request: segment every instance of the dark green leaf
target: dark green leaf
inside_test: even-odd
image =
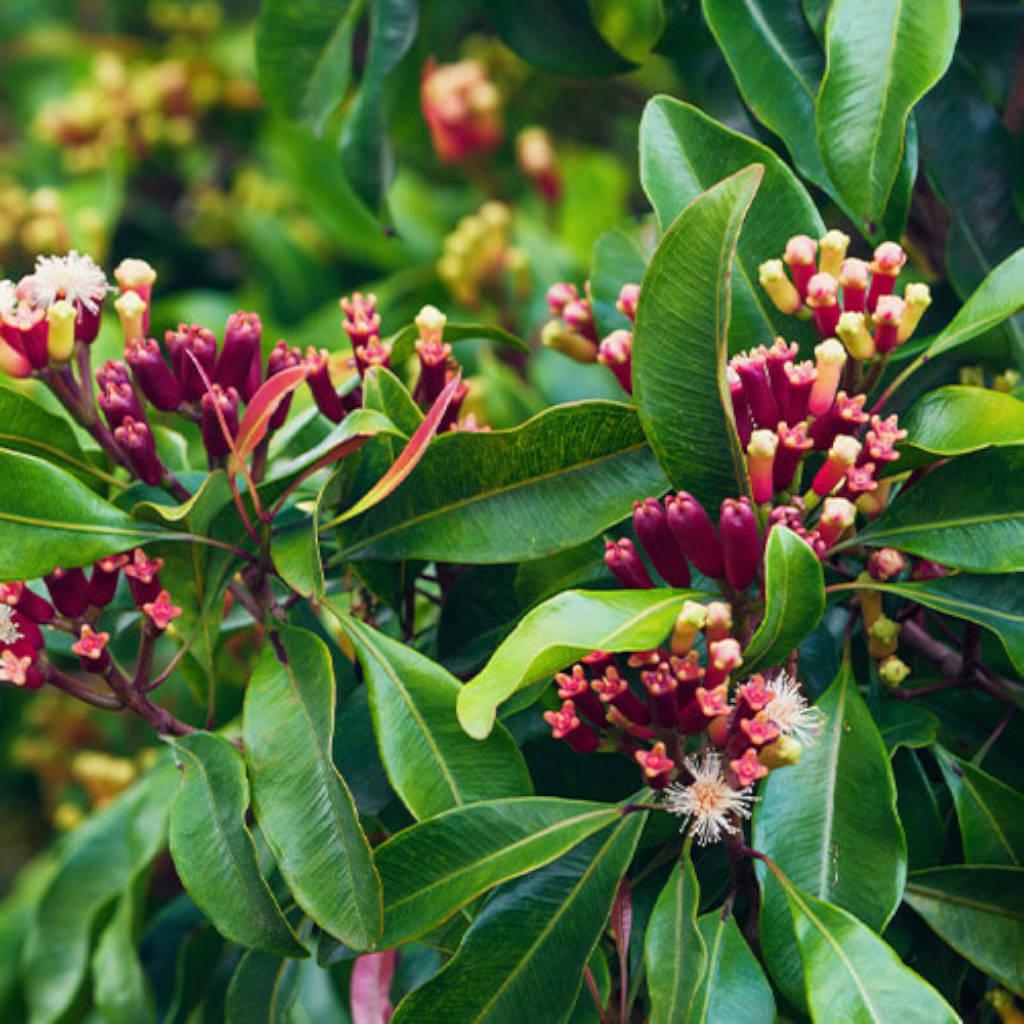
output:
[[[898,809],[907,839],[909,867],[913,870],[935,866],[941,861],[946,841],[946,827],[933,786],[922,764],[922,757],[916,750],[904,749],[895,751],[892,761],[898,792]]]
[[[932,712],[916,703],[882,697],[876,700],[869,699],[868,704],[883,741],[890,755],[900,747],[915,748],[928,746],[935,742],[940,724],[938,717]]]
[[[940,747],[935,747],[935,754],[947,785],[952,793],[963,843],[964,859],[969,864],[1002,865],[1021,867],[1024,862],[1024,795],[969,762],[962,760]]]
[[[1024,946],[1024,869],[988,866],[955,866],[934,868],[911,874],[904,899],[945,942],[978,968],[1018,995],[1024,995],[1024,965],[1020,953]]]
[[[840,542],[839,548],[863,543],[873,547],[888,546],[949,566],[981,573],[1013,572],[1024,569],[1024,447],[988,449],[957,458],[935,469],[896,498],[881,516],[857,534],[855,540]]]
[[[242,756],[226,739],[207,733],[196,733],[173,742],[181,766],[182,782],[170,813],[170,849],[179,876],[186,890],[222,935],[241,945],[277,955],[300,957],[308,955],[289,926],[259,868],[255,843],[244,821],[249,802],[249,790]]]
[[[4,530],[3,555],[0,559],[0,580],[31,580],[47,574],[55,567],[71,568],[86,565],[98,559],[168,535],[155,527],[139,523],[99,497],[78,480],[47,462],[33,456],[0,449],[0,521]]]
[[[750,672],[781,663],[818,625],[825,608],[824,580],[820,561],[810,547],[788,528],[776,526],[770,533],[765,555],[765,616],[744,652],[744,672]]]
[[[590,538],[628,515],[637,496],[660,493],[666,488],[663,476],[646,443],[634,408],[614,402],[592,401],[553,407],[514,429],[488,432],[453,431],[436,438],[402,487],[355,522],[344,551],[345,558],[416,559],[476,563],[501,563],[535,558]]]
[[[30,1024],[46,1024],[60,1020],[73,1004],[84,981],[89,962],[94,928],[104,913],[124,891],[126,883],[150,864],[164,844],[168,808],[176,783],[174,769],[165,759],[148,775],[101,812],[92,816],[73,836],[61,864],[41,900],[26,946],[22,965]]]
[[[815,743],[804,750],[799,764],[770,774],[762,788],[762,798],[755,811],[752,846],[770,856],[794,883],[812,895],[836,903],[857,915],[873,929],[880,930],[898,907],[906,873],[906,843],[896,807],[896,789],[887,752],[870,713],[858,691],[849,665],[845,663],[835,681],[816,704],[825,716],[825,724]],[[762,949],[769,967],[784,994],[796,1005],[801,1005],[800,974],[789,913],[781,888],[759,867],[765,884],[761,918]]]
[[[593,311],[599,336],[603,337],[616,328],[629,328],[629,320],[615,307],[622,285],[629,283],[639,284],[642,280],[649,261],[649,254],[640,238],[640,229],[631,226],[612,228],[600,236],[594,246],[591,275],[589,279]]]
[[[399,378],[390,369],[380,366],[369,367],[362,383],[364,409],[379,411],[389,418],[405,437],[410,437],[420,426],[424,418],[423,413],[416,404],[409,391]]]
[[[358,93],[346,115],[340,139],[341,163],[356,192],[372,210],[379,207],[393,174],[394,159],[385,129],[386,110],[383,94],[386,79],[409,49],[415,37],[418,17],[418,4],[413,0],[370,0],[369,36]]]
[[[261,7],[256,39],[256,57],[261,93],[269,103],[293,117],[305,119],[319,132],[345,95],[350,81],[352,39],[366,0],[268,0]]]
[[[557,858],[590,835],[611,824],[622,815],[622,809],[613,805],[545,798],[531,797],[478,803],[448,811],[396,834],[375,851],[375,860],[382,879],[384,895],[384,931],[379,946],[384,949],[416,937],[438,925],[483,892],[508,879],[530,872]]]
[[[281,630],[263,652],[247,688],[244,709],[245,752],[251,775],[256,817],[282,873],[298,904],[324,929],[354,948],[368,948],[379,935],[381,924],[381,886],[350,793],[331,760],[335,699],[334,677],[327,646],[312,633],[290,628]]]
[[[292,589],[306,597],[321,596],[325,587],[318,532],[319,518],[315,513],[311,518],[304,517],[298,522],[275,532],[271,540],[270,553],[275,567],[282,578]]]
[[[844,203],[869,224],[880,224],[897,176],[904,149],[907,119],[913,106],[941,77],[951,61],[959,26],[959,4],[952,0],[833,0],[826,28],[827,69],[817,101],[818,140],[827,170]]]
[[[395,1013],[394,1024],[417,1024],[421,1021],[466,1020],[481,1022],[516,1021],[563,1021],[571,1012],[582,984],[582,971],[608,920],[618,883],[630,863],[646,814],[638,813],[595,835],[547,866],[498,888],[475,919],[455,955],[436,976],[402,1000]]]
[[[569,76],[600,76],[613,75],[631,69],[634,65],[619,54],[603,39],[594,26],[587,0],[562,0],[556,6],[541,0],[492,0],[485,8],[501,40],[521,58],[546,70]]]
[[[707,951],[707,969],[698,990],[690,1018],[676,1018],[692,1024],[731,1024],[741,1021],[745,1024],[770,1024],[776,1020],[775,1003],[770,986],[763,970],[744,939],[734,915],[723,916],[722,911],[715,910],[700,917],[696,923]]]
[[[493,726],[497,706],[517,692],[551,675],[584,654],[595,650],[618,651],[649,650],[664,642],[684,601],[692,592],[656,589],[641,591],[567,591],[547,601],[527,614],[515,629],[499,646],[485,668],[460,691],[457,702],[459,721],[471,736],[480,739],[488,735]]]
[[[693,1019],[691,1011],[703,978],[708,957],[705,943],[698,928],[699,885],[690,855],[690,844],[687,840],[681,859],[675,865],[657,900],[647,928],[644,944],[644,954],[651,1005],[651,1024],[672,1024]]]
[[[740,230],[763,176],[764,166],[753,165],[708,190],[684,209],[663,236],[642,283],[633,347],[634,395],[648,440],[673,485],[687,487],[706,507],[715,510],[723,499],[748,491],[744,457],[734,425],[725,373],[730,327],[732,267]]]
[[[526,766],[509,733],[501,726],[482,743],[469,738],[460,728],[454,711],[461,684],[446,670],[412,648],[398,642],[344,614],[327,601],[327,607],[336,616],[353,643],[364,672],[378,747],[391,784],[414,816],[421,819],[480,800],[529,794],[531,786]]]
[[[153,998],[137,952],[139,922],[149,878],[148,864],[132,879],[118,898],[112,915],[100,934],[92,961],[93,1001],[103,1020],[109,1024],[134,1024],[151,1018],[153,1011]]]
[[[781,882],[791,914],[804,972],[807,1001],[814,1024],[829,1024],[836,1021],[878,1022],[899,1020],[907,1024],[956,1024],[960,1019],[937,991],[902,963],[898,955],[869,928],[847,911],[810,895],[783,878]]]
[[[801,342],[808,352],[818,336],[811,326],[778,312],[758,283],[758,266],[766,260],[781,255],[789,236],[802,232],[818,239],[826,229],[811,199],[789,167],[768,148],[718,123],[694,107],[661,95],[648,102],[640,127],[640,173],[642,185],[656,212],[662,229],[666,231],[684,207],[720,180],[756,162],[764,165],[764,177],[746,219],[737,248],[736,269],[732,282],[731,352],[782,335]]]
[[[1012,574],[974,575],[960,573],[926,581],[881,583],[867,580],[858,581],[850,586],[895,594],[956,618],[976,623],[990,630],[1000,638],[1012,662],[1019,671],[1024,672],[1024,589],[1019,576]]]
[[[249,950],[241,959],[231,979],[226,998],[226,1016],[228,1024],[289,1024],[293,1005],[298,994],[300,961]]]

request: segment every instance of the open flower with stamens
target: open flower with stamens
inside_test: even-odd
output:
[[[722,774],[721,761],[717,754],[709,753],[703,759],[687,758],[684,763],[693,780],[690,784],[675,783],[666,790],[664,805],[669,812],[685,819],[680,831],[686,829],[701,846],[716,842],[724,835],[739,833],[741,820],[750,817],[754,796],[748,789],[738,790],[729,785]]]
[[[772,696],[764,713],[778,728],[782,734],[793,736],[806,746],[811,746],[824,724],[826,718],[820,709],[809,705],[796,680],[786,673],[782,673],[768,683],[768,688]]]

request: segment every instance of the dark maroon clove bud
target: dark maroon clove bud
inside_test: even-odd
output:
[[[741,380],[737,372],[731,366],[726,369],[736,428],[744,451],[749,443],[753,428],[753,423]]]
[[[42,597],[36,594],[23,582],[0,583],[0,603],[6,604],[15,609],[22,618],[26,618],[37,624],[47,624],[53,621],[55,615],[55,611],[52,605]]]
[[[432,405],[445,386],[451,349],[449,345],[438,340],[424,341],[420,338],[415,344],[420,363],[420,374],[414,392],[415,400],[426,407]]]
[[[131,384],[131,376],[127,365],[119,360],[109,360],[100,367],[95,374],[98,387],[102,391],[112,384]]]
[[[781,417],[767,374],[767,360],[762,351],[753,351],[733,358],[731,364],[739,375],[750,410],[756,426],[766,429],[775,429]]]
[[[267,372],[267,379],[284,370],[302,365],[302,355],[299,349],[295,347],[289,347],[283,340],[279,340],[268,357]],[[292,396],[290,392],[279,404],[270,418],[268,426],[268,432],[273,432],[282,426],[287,418],[292,400]]]
[[[113,382],[100,392],[98,399],[98,403],[111,430],[115,430],[127,417],[142,422],[146,417],[131,384]]]
[[[699,502],[691,495],[681,490],[677,495],[666,498],[667,522],[678,543],[686,555],[701,573],[713,579],[723,578],[725,574],[724,563],[721,544],[708,515]]]
[[[182,390],[178,379],[164,360],[157,342],[154,338],[138,338],[131,341],[126,345],[125,358],[140,389],[150,403],[159,410],[168,412],[177,410],[182,400]]]
[[[101,559],[95,563],[89,581],[90,603],[97,607],[105,607],[114,598],[121,570],[129,561],[128,555],[121,554]]]
[[[261,320],[256,313],[237,311],[228,317],[225,329],[223,346],[215,368],[214,379],[223,387],[233,387],[237,390],[241,390],[247,382],[254,359],[259,352],[262,329]]]
[[[123,570],[136,605],[141,608],[145,604],[155,601],[162,589],[159,573],[164,564],[163,558],[150,559],[142,548],[135,548],[131,559]]]
[[[606,542],[604,562],[623,586],[629,589],[651,589],[654,585],[643,562],[632,541],[626,537],[616,542],[612,541]]]
[[[176,331],[167,331],[165,338],[185,400],[200,400],[207,387],[199,368],[212,380],[217,352],[217,342],[212,332],[200,326],[180,324]]]
[[[238,394],[234,387],[223,388],[218,384],[212,384],[209,390],[203,394],[201,401],[201,429],[204,445],[210,458],[215,459],[225,456],[230,452],[231,446],[225,432],[225,426],[232,441],[237,434],[239,422],[238,413]]]
[[[745,590],[756,578],[760,564],[760,544],[756,520],[749,502],[746,498],[726,499],[722,504],[719,526],[725,565],[725,576],[731,586],[739,590]]]
[[[136,475],[144,482],[152,486],[159,486],[164,474],[163,466],[157,454],[153,435],[148,425],[127,416],[114,431],[115,439],[127,456]]]
[[[59,613],[69,618],[77,618],[84,614],[90,603],[90,592],[84,573],[80,568],[67,569],[55,568],[52,573],[44,577],[44,581],[53,603]]]
[[[642,502],[634,502],[633,523],[638,539],[658,572],[666,582],[675,587],[688,587],[690,583],[690,570],[685,556],[675,536],[669,527],[665,508],[654,498],[647,498]]]
[[[345,416],[345,406],[332,381],[330,375],[327,350],[323,349],[318,350],[309,346],[306,351],[305,362],[307,369],[306,381],[321,412],[336,424]]]

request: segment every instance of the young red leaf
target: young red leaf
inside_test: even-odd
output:
[[[627,1005],[629,986],[629,949],[633,915],[631,889],[627,878],[623,877],[620,881],[611,913],[611,929],[615,941],[620,969],[619,982],[620,1008],[620,1024],[627,1024]]]
[[[436,400],[419,427],[391,467],[364,496],[351,507],[322,528],[329,529],[364,512],[381,501],[394,491],[409,475],[425,453],[461,381],[461,371],[453,376]]]
[[[228,468],[229,475],[234,475],[241,470],[240,463],[245,461],[266,435],[270,419],[282,401],[306,379],[307,373],[305,365],[285,369],[273,375],[259,387],[248,404],[239,428],[235,446]]]
[[[388,995],[397,964],[398,951],[393,949],[382,952],[362,955],[356,959],[352,969],[350,984],[350,1007],[353,1024],[388,1024],[394,1010]]]

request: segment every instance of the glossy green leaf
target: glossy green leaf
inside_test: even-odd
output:
[[[132,879],[118,898],[112,915],[100,934],[92,960],[93,1000],[97,1010],[107,1024],[137,1024],[152,1017],[153,998],[137,951],[139,926],[149,877],[148,865]]]
[[[823,40],[829,10],[831,5],[831,0],[802,0],[802,6],[805,17],[816,37]]]
[[[583,969],[608,920],[618,883],[630,863],[646,815],[639,812],[596,834],[547,866],[502,886],[490,898],[465,934],[456,954],[437,975],[403,999],[395,1011],[394,1024],[417,1024],[421,1021],[461,1020],[483,1022],[514,1021],[563,1021],[572,1010],[581,987]]]
[[[495,325],[482,323],[452,323],[445,324],[443,335],[445,343],[453,344],[461,341],[486,339],[496,343],[525,353],[530,351],[529,346],[513,334]],[[419,330],[415,323],[407,325],[389,339],[392,346],[391,361],[393,365],[400,366],[415,355],[415,343],[419,336]]]
[[[783,879],[781,883],[790,910],[804,973],[807,1000],[812,1020],[817,1024],[830,1024],[835,1021],[877,1022],[898,1020],[910,1024],[956,1024],[960,1018],[935,989],[903,964],[894,950],[851,913],[811,895]]]
[[[362,383],[364,409],[379,411],[388,417],[404,436],[410,437],[422,423],[424,416],[403,382],[388,368],[380,366],[369,367]],[[391,356],[394,360],[394,349]]]
[[[898,595],[947,615],[981,625],[998,636],[1018,671],[1024,672],[1024,597],[1019,576],[1012,574],[975,575],[960,573],[926,581],[881,583],[865,580],[850,584],[852,588],[877,590]]]
[[[714,186],[687,206],[664,234],[642,284],[633,343],[633,374],[634,396],[645,432],[657,457],[673,485],[686,487],[707,507],[716,510],[723,499],[748,490],[744,458],[734,425],[725,373],[730,327],[733,258],[743,221],[763,176],[763,166],[755,165]]]
[[[912,701],[903,701],[882,696],[875,699],[868,699],[868,705],[880,734],[890,755],[900,747],[915,748],[928,746],[935,742],[941,722],[934,713]]]
[[[418,559],[472,563],[504,563],[538,557],[586,540],[627,516],[637,495],[658,494],[666,488],[665,480],[645,441],[635,409],[617,402],[591,401],[553,407],[513,429],[487,432],[455,431],[436,438],[403,486],[351,526],[344,551],[345,558]]]
[[[959,758],[940,747],[935,747],[935,755],[946,783],[952,794],[961,833],[965,861],[969,864],[1002,865],[1021,867],[1024,862],[1024,795],[972,764]]]
[[[908,881],[904,899],[940,937],[966,959],[1016,994],[1024,996],[1024,963],[1019,952],[1024,948],[1024,869],[992,866],[953,866],[935,868],[913,873]]]
[[[29,397],[0,384],[0,448],[36,456],[55,465],[86,482],[98,480],[110,481],[115,480],[90,459],[82,449],[70,423],[62,417],[52,413]]]
[[[415,817],[421,819],[477,801],[524,795],[531,791],[530,778],[520,752],[505,728],[500,726],[482,743],[469,738],[460,727],[454,711],[461,686],[451,674],[421,653],[338,611],[329,601],[326,606],[335,615],[353,643],[364,673],[378,748],[391,785]]]
[[[686,597],[699,596],[691,592],[655,589],[642,591],[566,591],[530,611],[499,646],[484,669],[460,690],[457,703],[459,721],[469,734],[479,739],[489,735],[498,705],[520,690],[553,674],[581,656],[595,650],[620,651],[649,650],[664,642]]]
[[[825,608],[824,580],[820,561],[810,547],[790,529],[777,526],[771,530],[765,553],[765,612],[762,620],[744,652],[744,673],[779,664],[817,627]]]
[[[593,313],[600,337],[604,337],[614,329],[631,327],[629,321],[616,307],[621,287],[628,283],[639,284],[642,280],[649,261],[649,254],[645,247],[638,229],[630,225],[610,229],[600,236],[595,244],[589,280]]]
[[[696,995],[692,1013],[688,1018],[674,1018],[692,1024],[730,1024],[741,1021],[747,1024],[771,1024],[776,1020],[775,1003],[772,991],[764,972],[744,938],[734,916],[723,917],[721,910],[715,910],[700,917],[696,923],[707,952],[707,968]]]
[[[1017,250],[995,266],[966,301],[952,321],[936,338],[926,351],[927,358],[933,359],[992,329],[1021,311],[1024,306],[1024,248]]]
[[[593,23],[588,0],[563,0],[555,6],[542,0],[491,0],[486,9],[489,18],[502,41],[521,58],[545,70],[568,76],[604,76],[618,74],[632,68],[633,64],[615,51],[599,33]]]
[[[855,914],[873,929],[880,930],[898,907],[906,875],[906,843],[896,806],[896,791],[888,754],[870,713],[858,691],[849,664],[844,664],[834,682],[816,704],[826,718],[822,730],[811,747],[806,745],[799,764],[771,774],[764,783],[754,817],[752,846],[771,857],[794,883],[812,896],[834,902]],[[801,1006],[800,972],[787,905],[779,885],[758,865],[764,884],[761,918],[762,951],[773,976],[791,1003]]]
[[[270,554],[275,567],[282,578],[292,589],[306,597],[321,596],[325,589],[325,584],[318,531],[318,514],[311,517],[303,517],[296,523],[287,525],[272,536],[270,547]]]
[[[614,805],[546,798],[528,797],[477,803],[451,810],[397,833],[375,851],[375,861],[381,876],[384,895],[384,932],[378,946],[388,948],[416,937],[441,923],[480,894],[505,881],[534,870],[555,859],[592,834],[615,822],[623,813]]]
[[[306,120],[319,131],[344,97],[350,81],[352,39],[367,0],[305,0],[297,3],[292,0],[269,0],[261,6],[256,39],[256,60],[261,93],[268,102],[292,116]]]
[[[797,0],[703,0],[704,16],[727,60],[747,105],[759,120],[785,142],[800,173],[826,190],[830,184],[819,149],[815,128],[815,102],[824,69],[824,58],[819,44],[808,25]]]
[[[181,768],[182,781],[170,815],[170,850],[179,876],[187,892],[224,937],[243,946],[278,955],[300,957],[308,955],[289,926],[259,868],[255,843],[244,821],[250,795],[242,756],[232,744],[219,736],[199,732],[174,741],[174,749]]]
[[[0,580],[22,580],[39,578],[58,566],[69,568],[87,565],[100,558],[168,535],[157,528],[136,521],[98,496],[73,476],[34,456],[0,449],[0,519],[4,532],[3,553],[0,557]]]
[[[228,1024],[290,1024],[293,1018],[291,1012],[298,994],[300,961],[251,950],[243,955],[231,979],[226,998],[226,1017]]]
[[[30,1024],[47,1024],[61,1020],[75,1002],[89,967],[94,925],[123,892],[127,882],[148,866],[164,844],[168,809],[176,783],[174,769],[165,759],[146,776],[101,812],[94,815],[75,832],[58,869],[41,900],[23,954],[24,987]]]
[[[387,79],[410,48],[416,35],[418,12],[417,0],[369,0],[369,37],[363,61],[359,90],[346,114],[340,140],[340,153],[342,166],[355,191],[371,209],[378,209],[394,174],[394,158],[386,133],[387,106],[384,95]]]
[[[880,223],[896,179],[905,144],[907,118],[914,105],[939,80],[950,63],[959,28],[959,5],[956,0],[833,0],[826,28],[826,71],[817,100],[817,139],[830,177],[847,205],[868,223]]]
[[[911,871],[934,866],[941,862],[946,842],[946,824],[934,788],[922,763],[922,755],[911,749],[895,750],[892,758],[894,775],[898,791],[898,809],[907,839],[908,849],[908,865]]]
[[[690,841],[686,842],[680,861],[676,863],[658,898],[648,924],[644,942],[644,959],[651,1002],[651,1024],[673,1024],[693,1019],[691,1011],[703,978],[708,958],[706,946],[698,927],[699,885],[690,855]]]
[[[839,543],[838,549],[861,543],[874,547],[888,546],[953,567],[981,573],[1015,572],[1024,569],[1024,447],[988,449],[963,456],[940,466],[895,498],[883,514],[858,533],[855,539]]]
[[[356,949],[369,947],[381,931],[381,886],[350,793],[331,760],[335,699],[334,675],[327,646],[312,633],[290,628],[281,630],[262,653],[246,692],[244,711],[244,747],[250,772],[256,817],[284,877],[298,904],[325,930]]]
[[[826,229],[810,197],[788,166],[772,150],[722,125],[694,107],[661,95],[648,102],[640,125],[640,175],[643,188],[655,210],[662,230],[667,230],[683,208],[722,179],[756,162],[764,166],[764,177],[751,206],[739,240],[732,283],[732,310],[730,322],[730,352],[734,352],[756,343],[767,342],[779,334],[800,342],[808,353],[818,337],[812,326],[778,312],[758,283],[758,267],[764,260],[780,256],[790,235],[803,232],[818,239]]]

